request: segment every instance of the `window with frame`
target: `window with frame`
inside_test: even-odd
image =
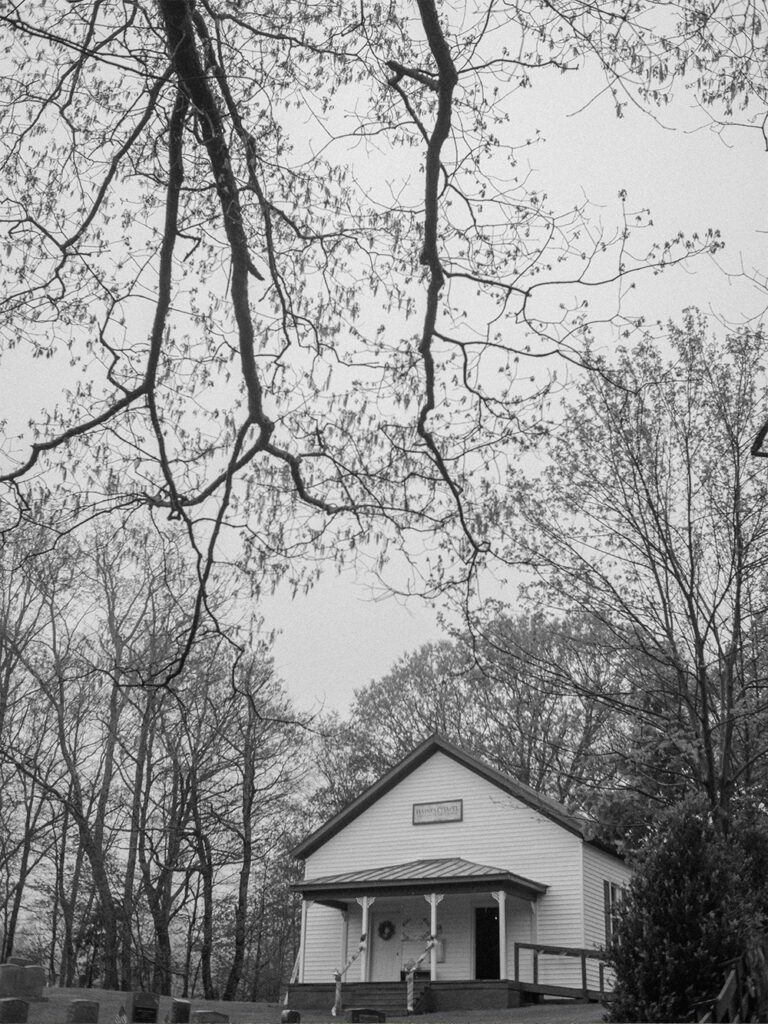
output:
[[[604,880],[603,884],[604,902],[605,932],[605,942],[609,943],[615,931],[617,921],[618,909],[624,894],[624,886]]]

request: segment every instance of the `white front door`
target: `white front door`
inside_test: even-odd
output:
[[[400,915],[397,910],[379,912],[371,915],[370,934],[370,960],[369,977],[371,981],[400,981],[401,926]]]

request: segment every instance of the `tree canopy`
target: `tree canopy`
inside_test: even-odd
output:
[[[583,623],[534,615],[513,617],[496,609],[479,637],[465,633],[421,648],[400,659],[384,677],[358,689],[347,717],[331,716],[321,724],[317,758],[322,784],[315,803],[321,817],[339,810],[434,731],[521,782],[577,809],[592,808],[594,792],[615,774],[615,717],[602,697],[612,668],[594,660],[591,641],[585,641]]]
[[[514,485],[509,506],[515,551],[523,546],[540,581],[530,592],[546,602],[579,609],[601,627],[595,635],[608,656],[621,659],[621,669],[605,699],[627,716],[634,734],[633,773],[637,789],[663,806],[694,790],[705,794],[712,808],[726,823],[734,794],[750,792],[761,800],[765,791],[765,650],[768,486],[761,463],[749,457],[750,446],[768,400],[765,371],[766,342],[763,330],[742,329],[715,343],[704,320],[691,310],[682,324],[669,326],[670,356],[649,339],[605,362],[603,374],[586,379],[576,400],[566,404],[563,427],[549,448],[550,464],[538,480]]]
[[[590,299],[606,283],[608,304],[616,307],[615,282],[647,265],[657,269],[720,245],[717,235],[637,241],[648,215],[617,209],[616,229],[590,222],[586,207],[553,211],[518,166],[528,140],[514,138],[514,108],[534,81],[596,60],[615,84],[625,64],[618,41],[642,43],[632,4],[617,0],[607,8],[418,2],[412,5],[260,4],[182,0],[129,4],[93,2],[0,5],[7,43],[0,93],[1,171],[5,185],[2,322],[7,345],[74,369],[71,380],[21,443],[6,440],[0,470],[7,500],[23,516],[39,491],[53,488],[68,517],[146,506],[179,521],[197,549],[204,585],[218,545],[240,552],[250,568],[277,579],[303,554],[340,558],[365,541],[393,541],[422,558],[427,591],[464,576],[489,548],[477,510],[487,487],[512,454],[539,436],[548,381],[528,372],[527,359],[555,355],[581,363],[592,317]]]
[[[90,984],[168,992],[175,977],[181,990],[232,999],[240,991],[274,998],[295,954],[294,904],[282,855],[302,822],[296,799],[304,765],[300,746],[302,722],[274,677],[266,645],[241,623],[239,651],[218,632],[202,630],[173,687],[162,686],[164,665],[177,659],[176,644],[185,644],[189,621],[183,591],[197,589],[195,576],[153,530],[124,529],[117,538],[95,528],[42,552],[39,535],[14,531],[0,549],[0,953],[4,959],[22,950],[40,958],[61,985]]]

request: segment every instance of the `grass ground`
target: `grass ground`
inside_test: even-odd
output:
[[[412,1024],[597,1024],[603,1019],[603,1008],[594,1004],[560,1003],[549,1003],[515,1009],[448,1012],[422,1015],[414,1019]],[[99,1002],[99,1024],[113,1024],[122,1006],[127,1010],[131,994],[99,989],[86,990],[80,989],[49,988],[45,991],[46,1001],[30,1003],[28,1024],[66,1024],[69,1005],[73,999],[91,999]],[[279,1024],[283,1005],[263,1003],[207,1001],[194,999],[192,1010],[211,1009],[227,1014],[232,1024]],[[302,1011],[302,1024],[328,1024],[336,1020],[327,1012]],[[161,997],[158,1018],[160,1024],[170,1017],[171,997]],[[392,1022],[405,1021],[409,1018],[389,1017]]]

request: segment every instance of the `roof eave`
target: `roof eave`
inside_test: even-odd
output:
[[[455,879],[440,879],[430,878],[405,880],[397,882],[391,880],[361,881],[332,884],[308,881],[291,883],[291,888],[309,899],[330,899],[341,900],[369,894],[382,896],[393,895],[418,895],[436,892],[443,892],[455,894],[483,892],[502,890],[535,898],[547,891],[547,884],[502,875],[479,878]]]
[[[626,855],[617,849],[613,844],[608,841],[597,838],[592,838],[584,841],[589,845],[594,847],[602,852],[612,856],[624,862],[626,861]]]

